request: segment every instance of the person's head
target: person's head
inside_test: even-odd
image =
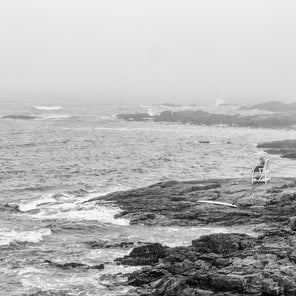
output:
[[[263,156],[260,157],[260,162],[265,162],[265,160]]]

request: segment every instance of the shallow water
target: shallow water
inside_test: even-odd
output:
[[[256,143],[265,141],[295,138],[296,131],[185,125],[181,124],[142,122],[124,122],[116,120],[113,115],[118,112],[125,112],[139,110],[139,106],[116,106],[112,105],[90,106],[77,105],[67,106],[21,106],[11,105],[1,108],[1,115],[14,114],[37,116],[34,120],[0,119],[0,158],[1,172],[0,206],[7,205],[0,212],[0,286],[3,295],[28,295],[40,291],[59,295],[119,295],[126,292],[121,284],[122,276],[113,276],[120,272],[125,273],[134,269],[115,265],[113,260],[128,253],[131,249],[123,249],[118,247],[105,249],[90,249],[88,242],[95,241],[108,241],[109,245],[123,242],[159,242],[170,246],[181,245],[189,245],[191,241],[201,235],[213,232],[245,232],[253,234],[250,228],[198,228],[130,226],[127,219],[114,219],[114,215],[121,210],[108,203],[82,203],[90,198],[109,192],[144,186],[156,182],[175,179],[180,180],[211,178],[250,177],[250,169],[260,156],[265,154],[256,149]],[[283,159],[278,156],[271,156],[272,175],[292,177],[295,173],[295,161]],[[86,264],[91,266],[104,263],[106,269],[102,271],[91,269],[77,268],[66,270],[47,264],[45,260],[61,263],[73,262]],[[12,211],[16,205],[21,212]]]

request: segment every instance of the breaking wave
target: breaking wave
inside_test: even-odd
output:
[[[49,111],[62,109],[62,107],[60,106],[34,106],[35,109],[40,110],[44,110]]]
[[[44,236],[48,236],[52,234],[50,229],[46,228],[45,229],[41,229],[34,231],[24,231],[20,232],[12,230],[1,230],[0,228],[0,246],[2,246],[20,243],[26,243],[24,242],[33,243],[37,243],[41,241],[42,240]]]

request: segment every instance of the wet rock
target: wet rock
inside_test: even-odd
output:
[[[254,245],[253,239],[249,236],[244,234],[234,234],[214,234],[202,236],[198,239],[192,241],[192,245],[195,247],[198,252],[207,253],[214,253],[221,254],[219,253],[225,254],[230,253],[248,248]]]
[[[93,266],[88,266],[90,265],[75,262],[71,262],[61,263],[54,262],[50,260],[45,260],[44,262],[54,267],[64,269],[82,268],[85,269],[96,269],[100,270],[104,269],[104,264],[95,265]]]
[[[271,221],[275,218],[282,221],[287,220],[293,215],[293,202],[296,201],[296,183],[294,179],[284,179],[274,178],[266,184],[260,184],[252,185],[249,179],[209,180],[202,180],[181,182],[175,181],[161,182],[142,188],[112,193],[98,199],[97,203],[105,202],[109,202],[120,207],[123,211],[117,217],[125,217],[129,218],[131,224],[161,225],[165,226],[174,225],[184,226],[215,225],[233,225],[259,223],[265,223]],[[206,200],[215,201],[238,205],[238,208],[230,208],[226,206],[198,203],[201,200]],[[276,206],[280,201],[281,207]]]
[[[190,295],[293,295],[296,283],[295,271],[296,273],[295,254],[296,238],[292,231],[282,228],[275,228],[259,238],[253,238],[243,234],[214,234],[203,236],[192,242],[192,246],[184,247],[166,248],[161,263],[136,271],[129,276],[129,284],[134,286],[141,287],[141,295],[167,296]]]
[[[159,258],[160,259],[164,257],[164,252],[167,247],[165,247],[158,243],[153,243],[155,244],[149,244],[142,246],[134,248],[131,253],[123,258],[117,259],[117,261],[118,261],[125,265],[130,265],[134,266],[141,265],[152,265],[159,262]]]
[[[106,240],[97,240],[99,241],[94,241],[86,242],[86,244],[90,247],[94,249],[98,249],[103,248],[108,244],[108,241]]]
[[[112,244],[108,244],[103,247],[106,248],[124,248],[122,249],[128,248],[132,248],[130,247],[134,246],[134,242],[119,242],[121,243]]]
[[[15,212],[15,213],[20,212],[22,212],[19,209],[19,205],[15,204],[8,203],[4,203],[0,205],[0,211]]]
[[[163,270],[159,270],[150,268],[146,268],[144,269],[143,269],[139,272],[135,272],[131,274],[128,278],[128,281],[129,285],[136,286],[142,286],[153,282],[152,286],[156,287],[159,283],[155,281],[160,279],[167,273]]]
[[[289,225],[291,229],[291,230],[296,231],[296,217],[295,216],[290,218],[289,219]]]

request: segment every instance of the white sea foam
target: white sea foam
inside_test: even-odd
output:
[[[9,245],[15,243],[27,242],[36,243],[40,242],[43,238],[44,236],[48,236],[52,234],[50,229],[39,229],[41,230],[31,231],[26,231],[20,232],[12,230],[0,230],[0,246]]]
[[[43,195],[40,199],[36,199],[32,201],[21,204],[19,204],[19,210],[23,212],[29,211],[35,209],[39,206],[43,204],[52,203],[56,202],[56,199],[53,198],[51,194],[46,194],[48,195]]]
[[[38,116],[38,119],[52,119],[56,120],[63,119],[71,118],[73,116],[66,114],[42,114]]]
[[[62,109],[62,107],[60,106],[34,106],[35,109],[40,110],[45,110],[49,111]]]
[[[52,207],[43,209],[38,213],[31,216],[39,219],[61,219],[73,221],[91,221],[95,220],[104,223],[109,223],[119,225],[129,225],[129,219],[115,219],[114,216],[120,212],[120,210],[109,206],[95,205],[90,205],[86,206],[71,204],[60,204]]]

